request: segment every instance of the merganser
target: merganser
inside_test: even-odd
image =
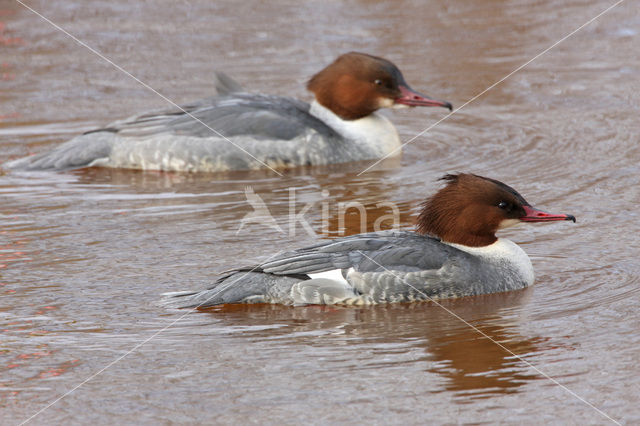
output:
[[[279,255],[259,265],[235,269],[220,277],[214,286],[204,291],[167,293],[165,305],[182,308],[210,306],[229,303],[274,303],[290,305],[311,304],[335,304],[358,305],[443,299],[522,289],[534,283],[534,273],[530,259],[520,247],[508,239],[495,237],[497,230],[523,222],[576,221],[573,215],[546,213],[534,208],[514,189],[499,181],[472,174],[450,174],[443,177],[447,185],[425,202],[417,220],[417,231],[383,231],[344,237]]]
[[[87,132],[61,145],[50,152],[12,161],[6,164],[8,168],[37,170],[78,168],[95,166],[149,170],[205,172],[319,165],[380,158],[388,155],[401,146],[396,129],[388,119],[376,112],[379,108],[405,106],[439,106],[453,109],[450,103],[432,99],[411,89],[398,68],[390,61],[363,53],[351,52],[341,56],[309,80],[307,87],[316,97],[311,104],[287,97],[246,93],[232,78],[217,72],[217,96],[186,105],[173,110],[147,113],[112,123],[107,127]]]

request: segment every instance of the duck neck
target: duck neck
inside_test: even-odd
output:
[[[365,145],[372,150],[376,151],[376,155],[383,156],[388,154],[400,147],[400,141],[397,131],[391,122],[377,111],[362,118],[351,120],[346,120],[340,117],[327,108],[322,105],[316,100],[311,103],[310,114],[319,119],[335,131],[345,139],[360,145]]]

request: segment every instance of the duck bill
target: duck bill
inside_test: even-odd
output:
[[[530,206],[523,206],[525,211],[526,215],[520,218],[520,221],[525,222],[540,222],[563,221],[573,221],[575,224],[576,220],[573,215],[561,214],[553,214],[538,210]]]
[[[399,98],[395,99],[395,103],[398,104],[410,106],[441,107],[447,108],[452,112],[452,104],[448,102],[434,99],[415,91],[408,86],[401,84],[399,87],[401,94]]]

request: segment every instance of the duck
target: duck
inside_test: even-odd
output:
[[[496,237],[499,230],[522,223],[566,221],[577,221],[573,215],[548,213],[533,207],[513,188],[497,180],[469,173],[459,173],[442,176],[445,186],[422,204],[414,231],[390,230],[353,235],[323,242],[288,252],[273,254],[264,262],[231,270],[221,275],[212,286],[204,290],[166,293],[163,304],[176,308],[204,308],[223,304],[260,303],[290,305],[371,305],[387,303],[429,301],[519,290],[534,284],[534,272],[531,261],[523,249],[509,239]]]
[[[4,168],[18,170],[64,170],[88,167],[103,167],[146,170],[188,172],[217,172],[237,170],[280,169],[378,159],[399,154],[401,145],[397,130],[389,120],[377,111],[382,108],[421,107],[443,107],[453,111],[450,102],[437,100],[413,90],[406,82],[400,70],[391,61],[364,53],[350,52],[340,56],[310,79],[306,88],[315,96],[311,104],[291,97],[259,94],[246,92],[235,80],[221,72],[216,73],[217,95],[172,109],[143,113],[82,134],[47,152],[4,163]]]

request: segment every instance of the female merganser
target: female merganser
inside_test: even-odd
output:
[[[498,230],[522,222],[576,221],[572,215],[546,213],[534,208],[514,189],[496,180],[470,174],[445,175],[446,186],[425,202],[417,221],[417,232],[403,231],[385,231],[350,236],[285,253],[256,266],[235,269],[220,278],[212,288],[199,292],[167,293],[166,305],[181,308],[210,306],[228,303],[329,304],[351,304],[356,305],[441,299],[522,289],[533,284],[534,274],[530,259],[520,247],[511,241],[494,235]]]
[[[309,80],[307,87],[316,97],[311,104],[287,97],[245,93],[238,84],[224,74],[217,73],[218,96],[206,99],[171,110],[144,114],[113,123],[104,128],[90,131],[67,142],[50,152],[6,163],[7,168],[36,170],[77,168],[95,166],[150,170],[206,172],[319,165],[380,158],[401,147],[396,129],[388,119],[376,112],[379,108],[401,106],[440,106],[452,109],[451,103],[432,99],[412,90],[406,83],[400,70],[390,61],[362,53],[351,52],[341,56]]]

